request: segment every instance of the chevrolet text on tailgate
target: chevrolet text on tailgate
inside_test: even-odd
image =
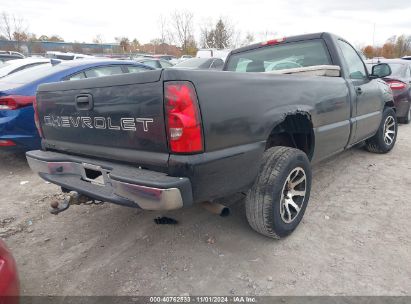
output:
[[[319,33],[274,40],[233,50],[227,58],[223,72],[168,69],[43,85],[39,87],[35,105],[35,120],[42,139],[42,150],[27,152],[29,166],[44,179],[61,186],[62,191],[69,193],[68,199],[52,209],[57,213],[67,208],[69,204],[97,200],[150,210],[167,210],[190,206],[195,203],[210,202],[237,192],[247,193],[245,205],[248,222],[254,230],[269,237],[280,238],[289,235],[300,223],[308,203],[311,186],[311,165],[364,141],[367,150],[377,153],[388,153],[394,146],[397,134],[397,124],[391,89],[379,78],[388,76],[392,72],[387,64],[377,64],[369,75],[361,58],[350,44],[340,37],[327,33]]]
[[[59,116],[51,115],[49,116],[44,116],[44,124],[48,126],[54,127],[71,128],[69,127],[78,128],[88,128],[117,130],[130,131],[136,131],[137,127],[136,123],[140,124],[145,133],[149,131],[149,123],[153,123],[153,118],[120,118],[117,126],[110,117],[87,117],[64,116]]]

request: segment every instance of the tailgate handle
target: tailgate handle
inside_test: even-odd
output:
[[[76,107],[78,110],[91,110],[93,107],[93,98],[91,94],[80,94],[75,97],[75,101]]]

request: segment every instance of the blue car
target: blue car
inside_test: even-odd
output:
[[[124,61],[100,59],[83,59],[77,60],[60,62],[52,60],[49,64],[45,64],[27,69],[10,75],[5,77],[0,80],[0,149],[32,150],[40,148],[41,140],[36,128],[34,120],[34,112],[32,104],[35,100],[37,87],[41,84],[45,83],[74,80],[119,74],[141,72],[155,69],[132,61]]]

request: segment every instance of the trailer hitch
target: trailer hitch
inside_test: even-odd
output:
[[[71,191],[65,197],[61,202],[57,201],[53,201],[50,205],[51,208],[49,210],[50,213],[56,215],[66,210],[71,206],[69,205],[79,205],[84,204],[89,205],[94,204],[98,205],[104,203],[100,201],[95,201],[95,200],[87,196],[77,193],[79,192]]]

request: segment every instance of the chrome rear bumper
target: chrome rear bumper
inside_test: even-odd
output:
[[[38,174],[44,179],[71,191],[76,191],[95,199],[115,203],[137,207],[147,210],[169,210],[181,208],[186,204],[191,204],[192,197],[190,181],[186,178],[170,177],[163,173],[155,172],[142,169],[109,163],[103,164],[89,163],[93,160],[83,158],[73,157],[67,156],[67,160],[64,160],[63,154],[53,152],[37,151],[31,151],[26,154],[28,163],[31,169]],[[87,173],[91,171],[100,175],[98,179],[91,178]],[[43,160],[46,156],[50,156],[50,160]]]

